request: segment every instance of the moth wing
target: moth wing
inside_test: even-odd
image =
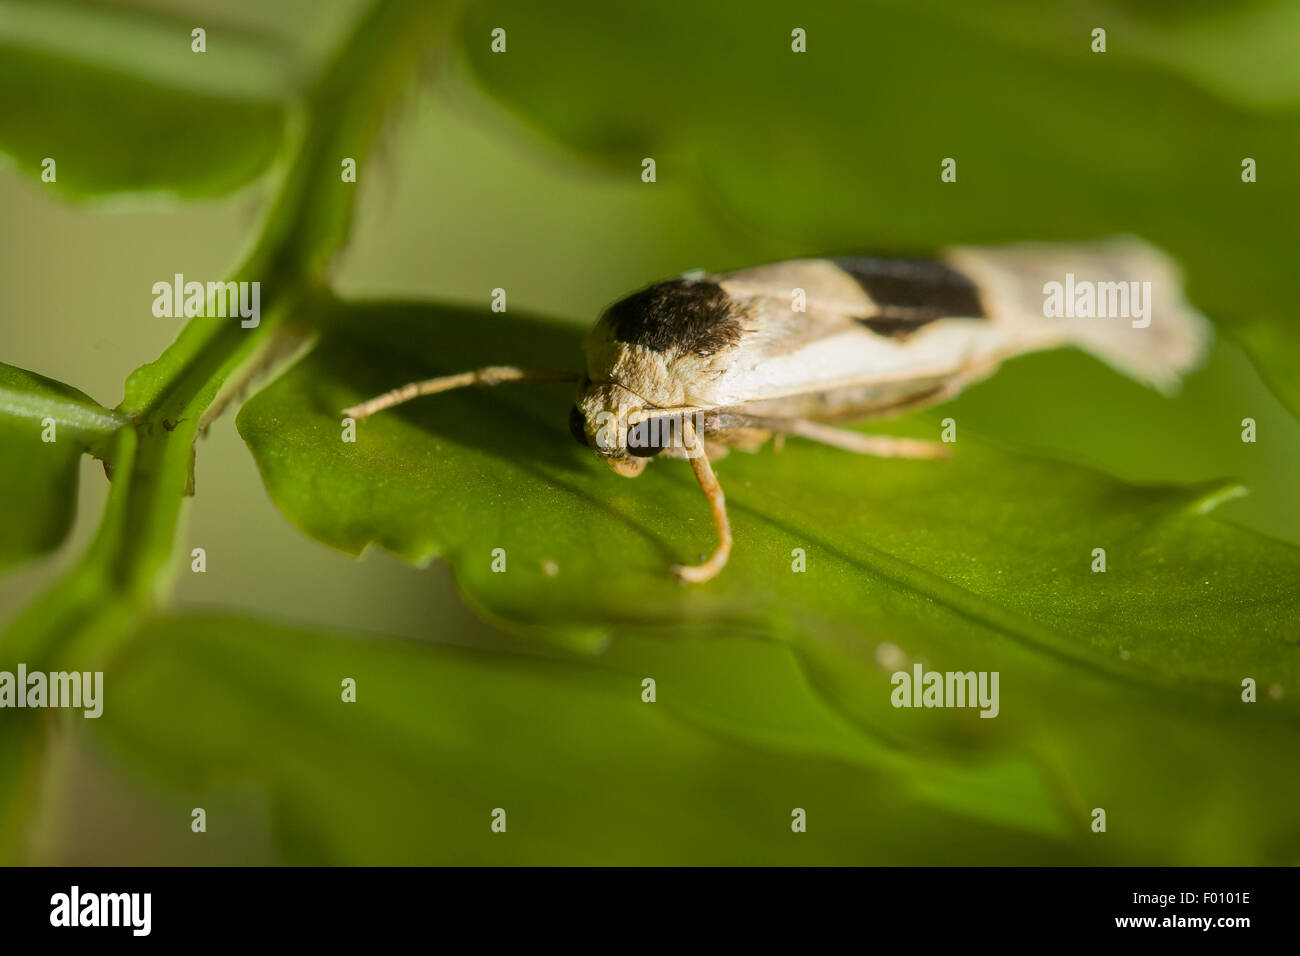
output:
[[[891,402],[910,386],[936,382],[963,385],[992,373],[1004,358],[1027,352],[1072,345],[1090,353],[1138,381],[1169,393],[1203,357],[1211,337],[1209,322],[1184,300],[1178,267],[1162,253],[1137,239],[1125,238],[1085,244],[1025,244],[994,249],[954,248],[938,259],[800,259],[714,277],[746,316],[745,334],[699,378],[695,397],[703,407],[716,407],[876,384]],[[1048,314],[1044,297],[1050,283],[1077,275],[1099,288],[1144,290],[1142,317],[1059,318]]]
[[[700,375],[692,399],[702,407],[718,407],[873,384],[881,386],[882,400],[897,400],[901,390],[926,388],[1003,354],[1010,346],[1008,330],[986,317],[973,282],[941,263],[927,260],[819,259],[784,262],[717,276],[715,280],[745,313],[745,334],[734,348],[716,358],[712,375]]]

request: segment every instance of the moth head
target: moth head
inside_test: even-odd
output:
[[[618,474],[633,477],[641,473],[650,459],[664,450],[666,437],[650,420],[644,420],[645,402],[629,390],[614,383],[587,384],[582,388],[569,416],[569,430],[578,442],[588,447]]]

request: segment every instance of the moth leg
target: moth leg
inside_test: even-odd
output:
[[[673,568],[675,575],[684,582],[706,582],[719,574],[728,561],[732,544],[732,537],[726,507],[724,494],[713,470],[703,443],[689,419],[683,419],[683,436],[687,446],[699,452],[689,458],[698,482],[710,505],[718,536],[718,545],[711,557],[699,565],[678,565]]]
[[[872,435],[803,420],[790,420],[784,432],[854,453],[876,457],[916,459],[942,459],[950,456],[950,450],[942,443],[885,435]]]
[[[705,439],[704,446],[711,462],[715,462],[727,457],[730,453],[732,446],[710,439]],[[656,457],[663,459],[676,459],[687,460],[692,457],[692,453],[682,447],[668,447]]]
[[[770,430],[777,434],[794,435],[854,453],[872,456],[915,459],[940,459],[949,457],[950,451],[944,444],[901,437],[866,434],[803,419],[778,419],[725,413],[710,422],[711,426],[721,429],[758,427]]]
[[[362,419],[382,410],[404,403],[417,397],[439,393],[462,387],[477,385],[496,385],[509,382],[536,383],[578,381],[578,374],[570,371],[550,369],[526,368],[514,366],[490,366],[468,372],[409,383],[386,393],[344,410],[342,415],[356,419]]]

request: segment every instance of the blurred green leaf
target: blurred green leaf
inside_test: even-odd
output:
[[[1291,0],[1257,0],[1229,5],[1213,2],[1184,3],[1173,7],[1158,0],[1128,0],[1106,10],[1105,19],[1119,24],[1124,53],[1136,59],[1149,59],[1198,82],[1213,94],[1244,105],[1266,108],[1285,108],[1300,105],[1300,58],[1295,57],[1293,40],[1300,28],[1300,6]],[[1077,8],[1070,10],[1077,22],[1088,18],[1097,23],[1097,13]],[[1038,10],[1055,9],[1037,5]]]
[[[93,449],[103,455],[104,438],[125,422],[125,418],[99,405],[79,390],[36,374],[0,363],[0,502],[4,503],[3,529],[0,533],[0,569],[53,550],[65,537],[75,513],[81,455]],[[43,435],[53,436],[53,441],[43,440]]]
[[[566,435],[571,385],[464,391],[409,404],[358,424],[356,443],[343,442],[340,411],[361,398],[430,374],[505,362],[576,367],[580,333],[515,316],[376,304],[340,308],[314,352],[244,406],[237,421],[274,500],[301,529],[327,543],[355,553],[375,542],[415,562],[445,556],[470,601],[497,618],[531,624],[559,639],[584,642],[611,631],[694,637],[734,632],[779,638],[795,649],[813,685],[846,718],[879,740],[932,756],[1015,754],[1037,766],[1044,786],[1073,806],[1082,827],[1088,807],[1122,805],[1135,829],[1127,839],[1169,861],[1268,860],[1292,853],[1300,822],[1284,796],[1298,781],[1286,751],[1300,742],[1295,702],[1270,698],[1300,677],[1294,621],[1300,595],[1300,550],[1217,520],[1207,513],[1239,490],[1232,484],[1134,486],[1083,468],[1005,452],[964,436],[949,463],[873,460],[793,441],[784,453],[734,454],[718,465],[738,543],[730,565],[718,580],[697,588],[675,584],[667,567],[713,547],[713,530],[689,467],[659,461],[634,483],[613,475]],[[999,671],[1005,697],[997,720],[979,720],[973,711],[894,709],[889,675],[916,662],[941,671]],[[1258,681],[1262,702],[1251,707],[1238,699],[1245,676]],[[1106,548],[1108,572],[1092,573],[1093,548]],[[809,572],[791,573],[794,548],[806,550]],[[496,547],[507,552],[507,574],[490,570]],[[912,418],[905,430],[933,437],[932,426]],[[1202,834],[1203,844],[1174,838],[1181,826]],[[1220,773],[1202,773],[1208,758]]]
[[[1214,0],[1185,0],[1175,6],[1161,0],[1104,0],[1083,4],[1044,4],[1031,0],[1003,0],[992,10],[954,2],[928,3],[928,15],[954,20],[976,34],[1021,46],[1021,56],[1039,57],[1047,43],[1060,58],[1084,62],[1093,56],[1093,30],[1101,28],[1106,31],[1108,61],[1145,68],[1156,67],[1197,84],[1208,94],[1245,108],[1284,108],[1300,105],[1300,61],[1295,57],[1293,39],[1300,26],[1300,6],[1290,0],[1247,0],[1227,5]]]
[[[0,722],[0,864],[10,865],[21,860],[23,851],[30,838],[27,828],[39,798],[43,754],[39,729],[40,716],[38,711],[25,710],[7,712],[5,721]]]
[[[81,199],[119,194],[153,193],[187,197],[223,195],[264,173],[279,152],[294,87],[281,44],[211,19],[196,24],[150,8],[53,0],[40,3],[5,1],[0,4],[0,99],[7,105],[0,113],[0,149],[26,174],[41,180],[44,159],[55,160],[56,179],[49,185],[67,197]],[[191,52],[191,28],[207,29],[207,53]]]
[[[1300,113],[1293,104],[1262,110],[1224,101],[1209,85],[1184,78],[1194,47],[1172,64],[1168,40],[1156,48],[1139,5],[1091,10],[1022,3],[976,8],[961,3],[831,2],[795,12],[780,4],[655,2],[608,5],[586,0],[555,9],[511,1],[468,10],[459,37],[465,54],[484,88],[549,137],[603,158],[624,177],[639,177],[641,157],[656,158],[658,182],[690,182],[746,231],[779,236],[792,255],[931,249],[952,244],[1028,239],[1083,239],[1131,232],[1155,242],[1183,263],[1194,302],[1231,331],[1262,320],[1274,324],[1286,350],[1254,353],[1295,414],[1300,413],[1300,383],[1276,363],[1300,350],[1300,274],[1293,268],[1295,233],[1292,211],[1300,206]],[[1228,21],[1251,22],[1246,32],[1259,32],[1257,5],[1203,5],[1179,19],[1185,29],[1219,43]],[[508,54],[493,55],[487,37],[494,26],[508,27]],[[1090,29],[1110,27],[1107,53],[1090,53]],[[957,162],[957,182],[940,182],[940,163],[949,156]],[[807,30],[807,53],[791,52],[792,28]],[[1258,161],[1258,182],[1240,181],[1245,156]],[[754,264],[738,261],[707,264],[714,269]],[[1265,63],[1253,62],[1260,76],[1273,76]],[[582,52],[557,58],[557,48]]]
[[[152,621],[106,675],[105,714],[87,728],[152,777],[172,784],[159,791],[183,820],[195,802],[252,783],[264,797],[283,861],[322,864],[867,864],[906,860],[923,864],[1002,861],[1085,862],[1096,855],[1085,843],[967,819],[917,800],[905,774],[885,771],[856,755],[857,744],[828,744],[846,733],[799,685],[800,676],[778,649],[737,642],[746,667],[720,670],[698,647],[682,646],[672,656],[683,665],[700,662],[702,675],[733,684],[720,695],[713,680],[705,683],[713,727],[691,718],[691,692],[661,672],[656,703],[642,702],[641,675],[586,661],[434,647],[296,631],[240,619],[181,617]],[[747,738],[717,729],[720,722],[745,726],[755,710],[742,704],[745,693],[775,693],[777,708],[758,710],[762,733]],[[794,808],[808,811],[808,833],[790,832]],[[491,832],[492,812],[506,810],[506,833]],[[342,702],[343,679],[356,681],[356,703]]]
[[[172,9],[143,0],[0,0],[0,43],[48,53],[174,88],[263,101],[288,101],[301,83],[293,61],[296,51],[288,37],[269,34],[227,18],[225,12],[212,9]],[[193,51],[193,29],[205,30],[205,51],[200,54]]]

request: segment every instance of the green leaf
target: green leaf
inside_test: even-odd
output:
[[[601,157],[629,181],[639,176],[642,157],[656,158],[658,183],[692,183],[705,201],[738,217],[750,242],[780,256],[927,249],[961,243],[1139,234],[1173,254],[1185,268],[1194,302],[1228,330],[1269,322],[1285,348],[1254,352],[1294,414],[1300,414],[1300,384],[1277,359],[1300,352],[1300,275],[1292,266],[1296,238],[1291,211],[1300,207],[1300,127],[1295,70],[1274,71],[1244,37],[1276,32],[1275,54],[1286,59],[1283,25],[1295,16],[1275,5],[1203,5],[1179,14],[1176,31],[1161,7],[1158,44],[1139,10],[1107,15],[1108,52],[1091,53],[1092,16],[1064,5],[1013,3],[977,10],[958,0],[925,6],[883,2],[826,3],[793,17],[784,3],[696,4],[675,0],[649,6],[576,2],[557,10],[519,1],[469,9],[459,33],[464,53],[485,89],[550,138]],[[494,55],[484,37],[508,24],[509,54]],[[807,30],[807,53],[791,52],[791,29]],[[940,163],[955,158],[957,181],[941,183]],[[1258,162],[1257,183],[1240,179],[1246,156]],[[754,264],[739,260],[705,264],[713,269]],[[559,47],[582,53],[557,59]],[[1198,54],[1208,43],[1217,57]]]
[[[55,179],[47,184],[66,196],[79,199],[120,194],[150,193],[189,197],[226,194],[262,174],[278,154],[285,132],[288,100],[292,94],[283,52],[268,40],[206,17],[207,53],[191,52],[191,29],[197,24],[148,10],[73,2],[5,2],[0,6],[0,99],[7,105],[0,113],[0,148],[20,170],[41,181],[45,159],[53,159]]]
[[[580,333],[515,316],[378,305],[341,308],[314,352],[244,406],[237,421],[275,502],[308,535],[354,553],[374,542],[416,562],[443,555],[470,601],[496,618],[528,623],[558,639],[583,642],[608,632],[701,637],[729,633],[774,637],[793,647],[813,686],[850,722],[876,739],[939,758],[1015,756],[1034,765],[1040,785],[1071,808],[1035,806],[1084,828],[1090,807],[1123,809],[1127,846],[1172,861],[1277,860],[1296,833],[1297,814],[1282,795],[1296,784],[1297,706],[1282,690],[1297,686],[1294,620],[1300,601],[1300,550],[1220,521],[1207,513],[1238,491],[1234,484],[1133,486],[1084,468],[999,450],[967,435],[949,463],[865,459],[795,441],[782,453],[734,454],[718,465],[737,539],[732,563],[716,581],[684,588],[668,575],[669,564],[711,549],[714,532],[688,466],[658,461],[634,482],[615,476],[574,443],[565,428],[571,385],[466,390],[415,402],[359,423],[355,443],[344,442],[339,410],[400,383],[442,372],[508,362],[576,367]],[[972,711],[899,709],[891,706],[891,675],[918,662],[938,671],[999,671],[1004,702],[996,720],[978,720]],[[1241,680],[1258,682],[1260,703],[1241,703]],[[1091,571],[1095,547],[1107,550],[1107,573]],[[933,426],[913,417],[905,431],[933,436]],[[795,548],[805,549],[809,571],[791,571]],[[507,573],[491,570],[498,547],[507,555]]]
[[[3,531],[0,535],[0,569],[53,550],[66,536],[75,512],[81,455],[92,450],[103,456],[106,436],[126,422],[125,418],[101,406],[76,389],[31,372],[0,364],[0,500],[3,504]]]
[[[106,673],[104,716],[78,723],[148,778],[176,820],[251,789],[269,817],[281,861],[319,864],[762,864],[965,863],[977,861],[1088,862],[1102,856],[1084,840],[969,819],[917,797],[925,781],[885,753],[872,752],[809,694],[786,650],[738,641],[675,648],[667,670],[657,669],[656,703],[642,701],[641,673],[601,661],[477,651],[294,631],[244,619],[187,617],[153,620]],[[795,807],[808,813],[807,834],[790,831]],[[490,830],[495,808],[506,810],[506,834]],[[342,701],[343,680],[355,680],[356,702]],[[1013,768],[998,770],[1003,783],[1020,783]],[[775,707],[755,706],[764,694],[775,697]]]

